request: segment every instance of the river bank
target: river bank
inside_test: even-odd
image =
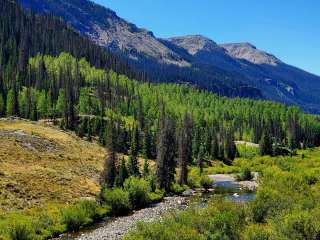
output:
[[[118,240],[137,224],[137,223],[141,221],[146,222],[151,222],[160,218],[166,213],[176,210],[182,210],[187,207],[186,198],[176,196],[178,197],[166,197],[161,203],[153,204],[146,208],[140,210],[134,211],[131,215],[127,216],[118,217],[111,219],[100,225],[97,229],[85,231],[81,233],[62,236],[60,240],[74,239],[81,240]]]
[[[181,196],[167,197],[161,202],[156,204],[153,204],[146,208],[140,210],[134,211],[131,215],[112,218],[98,225],[94,226],[95,229],[88,229],[81,232],[80,233],[65,235],[59,238],[61,240],[73,239],[82,240],[118,240],[130,230],[135,227],[138,222],[151,222],[160,219],[162,216],[171,211],[186,209],[190,200],[196,195],[203,194],[202,191],[197,191],[191,190]],[[237,182],[235,175],[225,174],[217,174],[208,176],[214,180],[213,188],[223,187],[230,191],[224,195],[231,201],[241,201],[245,202],[254,199],[256,193],[248,193],[243,190],[255,191],[258,186],[257,179],[257,174],[252,181],[247,181]],[[210,191],[202,196],[204,198],[208,198],[214,194],[221,194],[214,191]]]

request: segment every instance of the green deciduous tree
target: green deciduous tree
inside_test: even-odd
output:
[[[15,91],[12,89],[10,89],[7,95],[6,108],[6,112],[7,116],[12,116],[16,114],[15,103],[16,105],[15,100]]]

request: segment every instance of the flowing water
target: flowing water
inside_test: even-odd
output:
[[[153,221],[159,218],[168,211],[185,209],[189,205],[193,205],[195,204],[199,207],[205,207],[209,199],[215,196],[222,196],[229,200],[236,202],[246,202],[254,200],[256,195],[255,192],[244,190],[243,186],[231,178],[230,179],[216,180],[213,186],[214,190],[205,193],[199,192],[193,195],[186,197],[171,197],[167,198],[161,203],[152,205],[147,208],[136,211],[128,216],[112,218],[106,218],[105,221],[99,223],[78,233],[65,235],[60,237],[59,240],[73,239],[84,240],[103,239],[118,240],[139,221]]]

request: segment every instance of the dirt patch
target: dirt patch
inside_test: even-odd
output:
[[[45,138],[43,138],[39,136],[27,133],[21,130],[0,130],[0,140],[4,140],[6,139],[13,140],[22,147],[32,151],[45,152],[53,152],[58,151],[60,150],[60,146],[56,143]]]

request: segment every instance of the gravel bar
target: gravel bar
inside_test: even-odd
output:
[[[106,223],[106,225],[96,229],[88,233],[84,233],[76,239],[81,240],[117,240],[119,239],[136,226],[137,222],[143,221],[144,222],[151,222],[161,218],[162,215],[172,210],[182,210],[186,208],[186,202],[185,198],[181,197],[167,197],[161,202],[157,204],[151,205],[150,207],[146,208],[136,211],[130,216],[119,217],[110,222]]]

